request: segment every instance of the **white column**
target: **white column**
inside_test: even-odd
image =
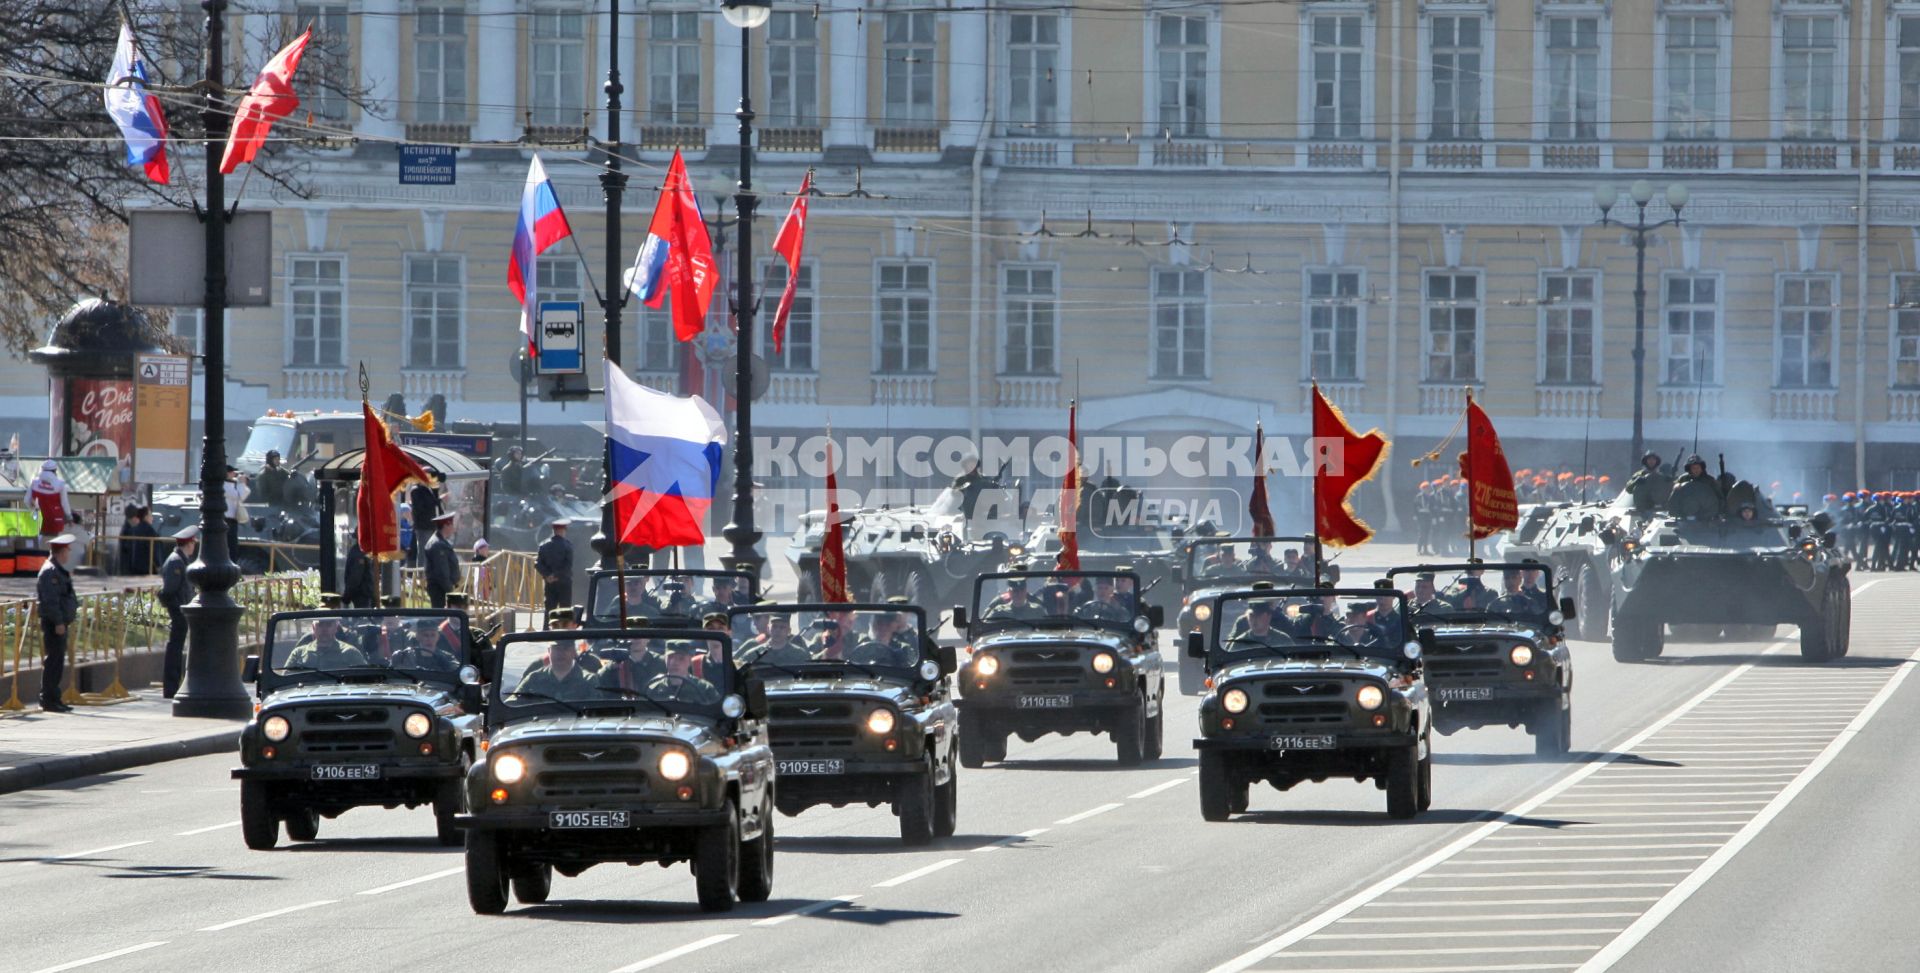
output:
[[[474,140],[479,141],[510,141],[520,137],[523,121],[518,96],[520,74],[519,16],[515,16],[516,0],[479,0],[479,17],[468,20],[478,33],[478,61],[470,66],[469,75],[477,79],[477,100],[480,106],[474,114]]]
[[[405,131],[399,112],[400,79],[399,20],[399,0],[362,0],[359,36],[358,67],[368,89],[354,128],[357,135],[380,139],[400,139]]]
[[[825,141],[828,146],[849,146],[868,147],[867,90],[866,25],[857,11],[861,0],[853,0],[833,12],[830,24],[830,86],[828,108],[832,117]]]
[[[986,10],[952,13],[948,14],[949,32],[948,122],[944,142],[974,138],[986,113],[987,68],[988,56]]]
[[[713,39],[711,65],[708,74],[711,79],[712,115],[707,141],[710,147],[726,146],[733,147],[738,144],[738,122],[734,114],[738,107],[742,92],[740,74],[742,54],[741,42],[742,30],[730,24],[723,18],[712,18]],[[755,44],[755,54],[764,58],[765,44]],[[755,113],[764,113],[766,106],[755,101]],[[764,34],[764,26],[758,32]]]

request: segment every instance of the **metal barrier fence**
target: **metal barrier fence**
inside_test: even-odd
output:
[[[479,630],[484,630],[515,612],[540,611],[544,603],[544,580],[535,568],[535,557],[524,552],[502,551],[491,555],[482,562],[461,562],[462,578],[460,590],[468,595],[470,617]],[[399,570],[402,604],[421,608],[429,604],[423,568],[404,567]]]

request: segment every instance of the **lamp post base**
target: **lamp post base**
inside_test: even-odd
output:
[[[744,571],[757,578],[764,561],[756,547],[763,537],[759,531],[736,524],[730,524],[722,529],[721,534],[732,546],[731,552],[719,558],[722,564],[729,571]]]
[[[189,642],[184,683],[173,701],[172,715],[178,717],[246,719],[253,715],[253,702],[240,676],[238,627],[245,610],[221,592],[213,599],[203,592],[201,602],[183,607],[189,623]]]

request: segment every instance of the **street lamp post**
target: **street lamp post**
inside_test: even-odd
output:
[[[620,368],[623,312],[628,290],[622,279],[621,222],[624,189],[628,178],[623,171],[620,126],[622,84],[619,75],[620,0],[609,0],[608,70],[603,88],[606,97],[607,135],[601,181],[605,202],[605,290],[602,300],[606,359]],[[603,500],[600,532],[589,543],[598,554],[600,569],[617,570],[618,536],[611,494],[615,480],[611,429],[603,445],[603,488],[608,499]]]
[[[739,184],[735,198],[738,226],[735,314],[737,324],[736,361],[734,398],[736,411],[732,521],[721,531],[732,546],[731,555],[721,561],[730,570],[743,570],[758,577],[760,561],[756,546],[762,535],[755,529],[753,508],[751,395],[754,322],[752,225],[755,206],[751,180],[753,111],[751,105],[750,31],[769,21],[771,0],[722,0],[722,12],[727,21],[741,30],[741,96],[736,115],[739,121]]]
[[[1653,185],[1646,180],[1637,180],[1631,186],[1629,192],[1637,211],[1636,221],[1632,224],[1612,219],[1609,214],[1618,199],[1618,192],[1610,184],[1595,187],[1593,200],[1602,213],[1597,225],[1618,227],[1632,235],[1636,252],[1635,301],[1635,339],[1632,354],[1634,373],[1631,461],[1627,468],[1636,468],[1644,451],[1644,339],[1646,302],[1645,271],[1647,241],[1650,234],[1665,227],[1682,223],[1681,212],[1688,200],[1688,191],[1683,184],[1669,185],[1664,196],[1674,215],[1649,225],[1646,210],[1654,195]]]

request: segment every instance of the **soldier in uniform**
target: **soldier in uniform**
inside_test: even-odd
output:
[[[163,564],[161,570],[162,581],[157,600],[167,612],[169,621],[162,676],[163,696],[170,699],[176,694],[184,674],[186,640],[189,626],[182,607],[195,597],[193,584],[185,575],[195,556],[199,531],[198,525],[190,525],[173,534],[175,548]]]
[[[1340,611],[1336,596],[1329,594],[1303,604],[1292,625],[1292,631],[1295,637],[1304,640],[1326,639],[1334,637],[1341,628]]]
[[[460,577],[459,558],[451,543],[455,514],[448,512],[437,515],[434,519],[434,532],[422,549],[424,574],[430,605],[435,608],[446,608],[447,594],[459,585]]]
[[[1368,623],[1373,629],[1380,643],[1390,645],[1397,644],[1404,634],[1405,623],[1399,608],[1399,601],[1391,594],[1383,593],[1376,597],[1375,606],[1368,619]]]
[[[1011,578],[1006,581],[1007,590],[990,604],[983,614],[983,620],[1001,621],[1010,620],[1028,620],[1045,618],[1047,614],[1043,607],[1028,598],[1028,583],[1026,578]]]
[[[1525,590],[1523,573],[1517,569],[1507,569],[1502,572],[1502,593],[1488,605],[1488,610],[1502,615],[1545,619],[1539,603]]]
[[[646,691],[649,698],[709,706],[721,703],[721,694],[712,683],[691,672],[693,661],[704,652],[704,643],[687,640],[668,642],[664,663],[666,671],[650,680]]]
[[[1445,611],[1449,606],[1438,598],[1436,588],[1436,580],[1434,572],[1421,572],[1416,575],[1414,590],[1410,601],[1411,611],[1416,615],[1424,611]]]
[[[1117,599],[1113,576],[1101,575],[1094,578],[1094,597],[1077,607],[1074,612],[1075,617],[1088,620],[1126,624],[1133,615],[1128,606]]]
[[[446,672],[453,672],[459,668],[460,661],[447,644],[449,634],[435,619],[423,618],[414,621],[414,636],[411,644],[393,653],[389,663],[393,668],[418,669]]]
[[[562,518],[551,521],[552,535],[538,546],[534,570],[545,580],[544,608],[548,611],[572,603],[572,571],[573,549],[566,536],[569,520]]]
[[[637,638],[628,639],[625,654],[603,659],[603,663],[593,683],[598,687],[614,688],[638,692],[645,691],[654,678],[665,671],[661,639]]]
[[[551,697],[563,700],[577,700],[595,698],[595,682],[581,664],[578,644],[573,639],[563,638],[552,643],[547,654],[545,664],[534,667],[527,672],[509,695],[524,693]]]
[[[340,636],[340,620],[336,618],[315,618],[312,623],[310,639],[304,638],[286,661],[283,668],[290,671],[305,669],[330,670],[368,666],[368,660],[360,650]]]
[[[849,655],[849,661],[860,664],[904,668],[910,667],[918,662],[919,648],[907,627],[909,616],[903,612],[882,612],[873,617],[870,638],[859,643]]]
[[[814,661],[842,662],[846,660],[846,650],[852,637],[850,612],[835,612],[830,616],[816,619],[812,626],[816,632],[807,642],[807,647]]]
[[[289,503],[287,490],[292,474],[287,468],[281,465],[281,454],[276,450],[269,450],[266,454],[264,467],[256,478],[258,488],[262,500],[269,505],[280,506]]]
[[[1696,454],[1686,457],[1682,475],[1673,483],[1668,506],[1673,515],[1685,518],[1706,519],[1719,516],[1724,511],[1725,493],[1719,480],[1708,473],[1707,464]]]
[[[768,616],[768,630],[765,635],[756,637],[744,644],[738,654],[742,663],[766,663],[778,665],[801,665],[812,661],[813,657],[801,640],[793,636],[791,618],[782,612]]]
[[[374,566],[372,561],[359,545],[357,535],[349,538],[345,554],[345,563],[342,594],[346,603],[353,608],[373,608],[375,599]]]
[[[1270,541],[1261,540],[1249,543],[1249,555],[1241,567],[1242,572],[1248,575],[1277,575],[1280,570],[1280,564],[1273,557],[1271,551],[1272,546]]]
[[[1417,555],[1429,555],[1433,553],[1432,536],[1433,523],[1432,516],[1433,489],[1430,481],[1423,481],[1419,484],[1414,501],[1414,515],[1417,538]]]
[[[1228,640],[1228,650],[1243,651],[1252,646],[1274,647],[1287,644],[1292,640],[1283,632],[1275,629],[1272,624],[1274,608],[1272,600],[1263,598],[1249,602],[1241,619],[1236,620],[1235,630]]]
[[[496,477],[503,495],[518,497],[526,494],[525,477],[527,466],[524,451],[520,445],[510,446],[508,455],[495,470]]]
[[[1481,579],[1482,570],[1477,568],[1465,570],[1460,578],[1441,596],[1452,608],[1462,611],[1485,611],[1494,600],[1494,595],[1486,587]]]
[[[1630,476],[1626,484],[1626,492],[1631,496],[1634,510],[1638,512],[1652,512],[1664,504],[1672,492],[1674,481],[1661,467],[1661,456],[1649,450],[1641,457],[1641,468]]]
[[[36,592],[43,639],[43,660],[40,702],[43,712],[68,713],[72,709],[60,699],[60,683],[64,673],[70,628],[77,618],[78,600],[67,566],[76,537],[63,532],[49,540],[49,556],[38,572],[36,580]]]

